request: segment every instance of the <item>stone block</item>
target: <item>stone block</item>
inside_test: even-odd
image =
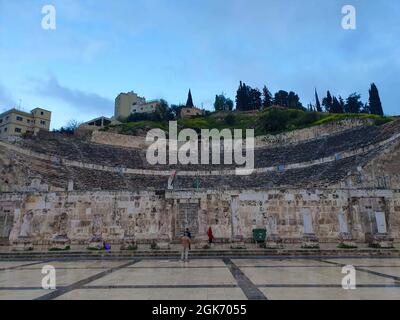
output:
[[[319,241],[318,237],[314,234],[305,234],[303,235],[302,244],[302,248],[307,249],[318,249],[319,247]]]
[[[32,238],[28,237],[20,237],[15,241],[13,242],[12,246],[12,250],[15,251],[31,251],[34,249],[33,242]]]
[[[394,248],[394,239],[389,236],[389,235],[385,233],[386,234],[376,234],[371,237],[369,242],[369,246],[375,248],[380,248],[387,249]]]

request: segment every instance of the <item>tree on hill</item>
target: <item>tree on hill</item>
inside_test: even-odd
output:
[[[268,88],[264,85],[262,92],[262,104],[263,108],[268,108],[272,106],[273,102],[273,98],[271,93]]]
[[[233,109],[233,102],[230,98],[226,98],[223,92],[219,95],[216,95],[214,105],[215,111],[232,111]]]
[[[327,94],[327,96],[323,99],[322,104],[325,108],[326,112],[332,112],[333,104],[333,100],[330,92],[328,89]]]
[[[330,112],[333,113],[339,114],[344,112],[344,111],[338,99],[334,96],[332,99],[332,107]]]
[[[380,98],[379,93],[377,87],[373,82],[369,91],[369,110],[371,114],[374,114],[383,116],[384,114]]]
[[[315,94],[316,106],[315,104],[316,110],[317,112],[321,112],[323,111],[321,106],[317,91],[315,88]]]
[[[249,101],[249,95],[248,88],[244,82],[243,84],[241,80],[237,91],[236,98],[236,109],[242,111],[246,111],[248,107]]]
[[[280,106],[284,107],[288,107],[288,100],[289,94],[287,91],[281,90],[276,93],[275,92],[274,99],[274,104]]]
[[[186,101],[186,107],[194,107],[192,96],[191,91],[189,88],[187,103]]]
[[[357,94],[358,93],[353,93],[346,99],[345,110],[346,113],[360,113],[363,107],[363,104],[361,100],[361,95]]]
[[[185,108],[186,106],[182,104],[178,105],[173,104],[172,106],[171,104],[171,109],[170,107],[172,113],[174,117],[174,119],[176,119],[180,118],[180,116],[182,108]]]
[[[262,102],[261,97],[261,93],[258,89],[254,89],[247,85],[243,82],[243,84],[240,80],[240,84],[239,87],[237,91],[236,100],[236,109],[241,111],[256,110],[261,108]]]
[[[311,102],[307,105],[307,111],[311,112],[315,112],[315,109]]]
[[[339,97],[339,101],[340,107],[342,111],[343,114],[345,111],[345,103],[344,99],[340,96]]]
[[[261,92],[256,88],[251,88],[250,91],[250,99],[249,110],[257,110],[261,109],[262,105],[262,100],[261,96],[262,96]]]
[[[289,108],[294,109],[303,109],[303,106],[298,95],[295,92],[291,91],[290,93],[289,91],[287,103]]]
[[[169,106],[166,100],[161,99],[159,104],[158,105],[154,114],[156,119],[158,118],[161,121],[170,121],[175,119],[175,115],[172,110]]]
[[[364,103],[362,109],[360,111],[361,113],[370,114],[371,112],[370,107],[368,103]]]

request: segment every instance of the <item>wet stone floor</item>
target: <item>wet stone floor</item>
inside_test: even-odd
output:
[[[85,299],[146,300],[151,299],[164,300],[237,300],[250,299],[254,300],[331,299],[349,300],[400,299],[400,258],[269,258],[258,257],[252,258],[226,258],[194,259],[187,262],[171,259],[150,259],[142,258],[127,260],[69,260],[47,261],[0,261],[0,300],[38,299],[45,300],[54,299]],[[343,290],[342,279],[347,275],[342,272],[342,267],[348,265],[355,266],[355,290]],[[42,289],[42,280],[47,274],[42,274],[43,266],[54,266],[55,273],[56,289]]]

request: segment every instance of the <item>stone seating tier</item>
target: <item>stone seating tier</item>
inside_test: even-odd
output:
[[[237,168],[237,164],[227,165],[151,165],[147,162],[145,150],[134,149],[90,143],[74,137],[64,137],[51,133],[44,133],[38,136],[18,142],[22,147],[43,154],[52,155],[61,158],[87,163],[116,167],[122,167],[136,169],[191,171],[205,171]],[[400,132],[400,121],[396,121],[382,126],[368,126],[347,130],[343,132],[311,141],[279,147],[256,148],[255,153],[255,168],[273,167],[277,166],[311,161],[333,156],[340,153],[364,148],[390,138],[395,133]]]

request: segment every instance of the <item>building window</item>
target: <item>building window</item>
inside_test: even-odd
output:
[[[30,119],[27,119],[27,123],[30,123]]]
[[[46,125],[46,122],[43,120],[41,120],[40,123],[42,125]]]
[[[16,119],[18,121],[23,121],[23,118],[19,116],[17,116]]]
[[[4,122],[3,121],[3,119],[0,119],[0,123]]]
[[[44,115],[44,112],[41,112],[41,115]]]
[[[4,132],[7,132],[7,128],[8,127],[4,128]]]
[[[15,132],[17,133],[21,133],[22,129],[21,131],[21,128],[15,128]]]

